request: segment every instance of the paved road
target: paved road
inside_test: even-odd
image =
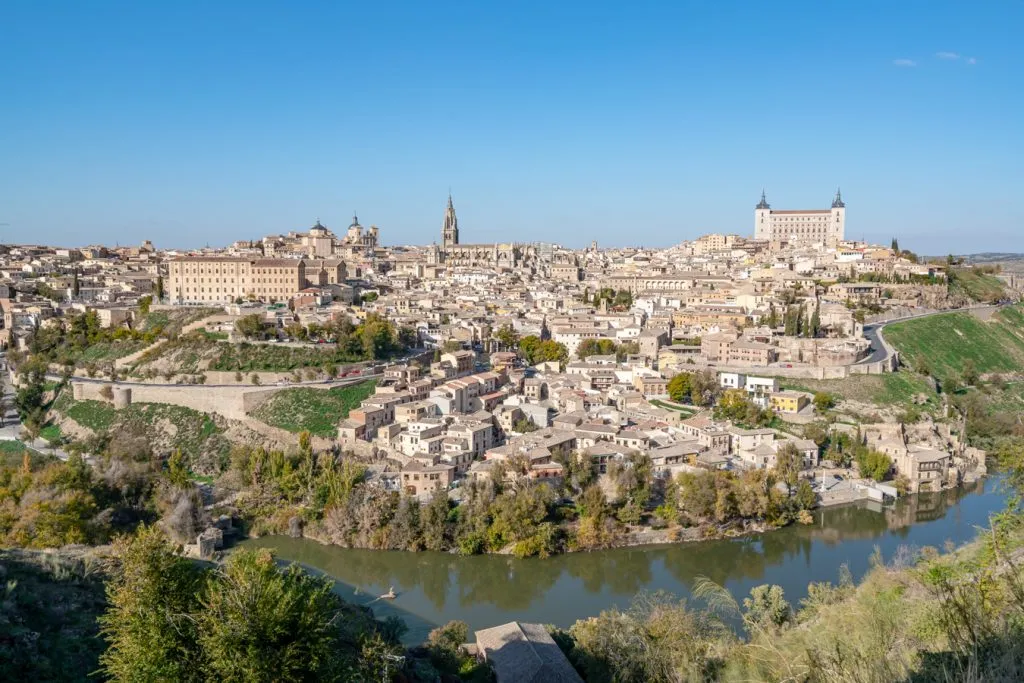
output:
[[[996,310],[1007,304],[991,305],[974,306],[937,311],[926,313],[900,317],[864,325],[863,329],[864,335],[870,342],[872,351],[868,356],[857,364],[870,363],[886,360],[889,356],[889,351],[885,346],[882,331],[885,326],[891,323],[949,313],[977,310]]]

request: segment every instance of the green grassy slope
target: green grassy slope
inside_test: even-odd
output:
[[[299,432],[307,430],[313,435],[331,438],[337,437],[337,425],[340,420],[348,416],[350,410],[358,406],[360,402],[374,393],[375,381],[368,381],[349,386],[333,388],[328,390],[305,388],[286,389],[276,393],[253,412],[253,417],[267,424],[292,432]]]
[[[950,271],[949,288],[950,294],[965,296],[972,300],[982,302],[995,302],[1006,296],[1006,289],[1004,284],[997,276],[972,268],[954,268]]]
[[[878,375],[853,375],[844,379],[822,380],[780,378],[780,385],[785,389],[813,392],[826,392],[843,399],[874,403],[881,405],[905,405],[911,402],[913,397],[918,394],[928,395],[934,393],[934,389],[930,386],[925,378],[909,371]]]
[[[210,415],[184,407],[165,404],[147,403],[134,403],[124,410],[117,410],[109,403],[91,400],[75,401],[64,392],[53,406],[55,411],[73,420],[80,425],[98,433],[108,432],[115,436],[127,433],[144,436],[152,448],[159,451],[180,449],[196,472],[208,472],[227,457],[231,444],[224,435],[224,430]]]
[[[957,312],[907,321],[886,326],[883,333],[887,341],[900,352],[902,362],[915,367],[921,358],[926,361],[933,375],[943,380],[959,376],[964,360],[970,359],[980,373],[1003,372],[1024,372],[1024,309],[1016,306],[1000,310],[988,321],[983,321],[969,313]]]

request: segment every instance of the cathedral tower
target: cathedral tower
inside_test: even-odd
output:
[[[451,194],[449,194],[442,231],[442,243],[444,247],[451,247],[459,244],[459,234],[456,214],[453,205]]]

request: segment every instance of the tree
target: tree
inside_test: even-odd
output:
[[[836,405],[836,399],[832,394],[825,392],[818,392],[814,394],[813,401],[815,408],[819,413],[823,413],[832,408]]]
[[[574,646],[571,656],[587,681],[612,682],[671,681],[700,681],[716,679],[716,654],[722,632],[714,618],[705,613],[688,609],[685,602],[665,593],[640,594],[635,597],[632,606],[625,612],[616,609],[606,610],[596,617],[577,621],[569,630]]]
[[[756,628],[779,628],[791,621],[793,616],[791,605],[785,599],[783,589],[777,585],[760,585],[751,589],[750,596],[743,601],[745,612],[743,618],[748,630],[752,630]]]
[[[893,237],[891,243],[891,249],[896,255],[900,254],[899,244],[897,238]]]
[[[525,361],[530,365],[551,361],[563,363],[568,359],[568,351],[563,344],[550,340],[541,341],[538,337],[531,335],[519,340],[519,350]]]
[[[815,338],[819,335],[821,327],[820,308],[820,302],[816,302],[814,310],[810,320],[809,333],[809,337]]]
[[[540,338],[535,335],[529,335],[519,340],[519,352],[527,364],[534,364],[534,357],[537,350],[542,342]]]
[[[973,360],[969,358],[962,360],[961,378],[965,385],[970,386],[976,385],[980,379],[980,375]]]
[[[190,487],[190,478],[189,471],[182,453],[180,449],[176,449],[168,459],[167,478],[173,486],[179,489],[185,489]]]
[[[787,306],[784,315],[784,336],[797,336],[798,332],[798,323],[799,309],[793,306]]]
[[[671,399],[676,402],[682,402],[689,401],[691,397],[692,385],[692,376],[690,373],[680,372],[671,378],[667,385],[667,391]]]
[[[720,392],[721,388],[718,382],[717,375],[713,370],[708,369],[693,374],[691,381],[691,399],[694,405],[703,406],[707,406],[712,404]]]
[[[799,510],[809,510],[815,507],[817,503],[817,496],[810,483],[805,479],[801,479],[797,485],[794,497],[795,502]]]
[[[235,328],[237,332],[247,339],[262,339],[266,338],[266,327],[262,317],[258,314],[250,314],[239,318],[235,323]]]
[[[635,355],[640,354],[639,343],[635,341],[625,341],[618,345],[615,351],[616,356],[618,361],[621,362],[631,355]]]
[[[864,478],[869,478],[879,482],[885,480],[892,468],[893,463],[889,456],[881,452],[871,449],[864,448],[859,451],[855,457],[858,468],[859,475]]]
[[[725,391],[719,399],[716,409],[716,413],[722,418],[740,422],[746,416],[748,401],[745,390],[739,389],[730,389]]]
[[[514,422],[512,429],[516,432],[523,433],[527,433],[535,431],[539,429],[535,422],[531,418],[525,417]]]
[[[320,680],[348,680],[344,663],[340,627],[344,622],[342,601],[333,591],[333,582],[326,577],[312,576],[293,564],[283,570],[278,569],[270,552],[265,550],[253,551],[242,549],[233,552],[224,566],[213,571],[209,587],[203,595],[202,608],[197,615],[199,643],[202,649],[208,676],[227,683]]]
[[[198,681],[203,680],[193,615],[198,607],[198,591],[202,584],[202,574],[197,565],[175,554],[169,542],[157,528],[142,526],[133,537],[123,537],[115,543],[116,568],[106,590],[109,607],[100,619],[101,633],[110,645],[100,658],[102,671],[113,680],[120,681]]]
[[[428,635],[427,646],[431,661],[442,672],[454,676],[458,674],[462,645],[469,640],[469,628],[466,622],[454,620],[432,630]]]
[[[165,297],[165,289],[164,282],[162,274],[158,275],[155,286],[155,295],[157,302],[162,301]]]
[[[781,482],[785,484],[787,488],[787,495],[792,495],[793,488],[797,486],[799,479],[799,474],[802,469],[803,462],[802,457],[795,445],[792,441],[787,441],[777,450],[774,472]]]
[[[401,326],[398,330],[398,345],[404,349],[411,349],[419,346],[419,335],[417,329],[409,326]]]
[[[37,433],[45,426],[47,409],[45,399],[46,363],[40,358],[34,358],[19,367],[19,373],[22,385],[15,395],[14,404],[22,423],[30,433]]]
[[[80,289],[79,272],[77,266],[73,271],[72,292],[72,296],[77,299],[80,295]]]
[[[614,341],[607,339],[586,339],[581,342],[577,348],[576,355],[581,359],[585,359],[589,356],[594,355],[606,355],[617,354],[617,347]]]
[[[152,296],[147,295],[139,298],[139,311],[141,315],[145,316],[149,313],[153,298]]]
[[[494,335],[495,339],[499,341],[503,348],[508,349],[512,349],[516,347],[519,342],[519,335],[511,324],[505,324],[500,327]]]
[[[576,504],[577,509],[581,517],[588,517],[600,519],[607,513],[608,507],[604,492],[598,484],[594,483],[587,487],[577,499]]]

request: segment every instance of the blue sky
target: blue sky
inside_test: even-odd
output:
[[[848,206],[848,235],[886,242],[893,236],[921,253],[1024,250],[1024,112],[1023,4],[1018,2],[551,2],[157,2],[7,0],[0,9],[0,224],[0,241],[74,244],[153,241],[164,248],[212,245],[310,226],[316,218],[342,232],[356,209],[362,225],[377,224],[386,244],[428,243],[438,239],[447,192],[452,187],[463,241],[546,240],[571,245],[668,245],[712,231],[749,234],[762,185],[775,208],[825,208],[839,184]]]

